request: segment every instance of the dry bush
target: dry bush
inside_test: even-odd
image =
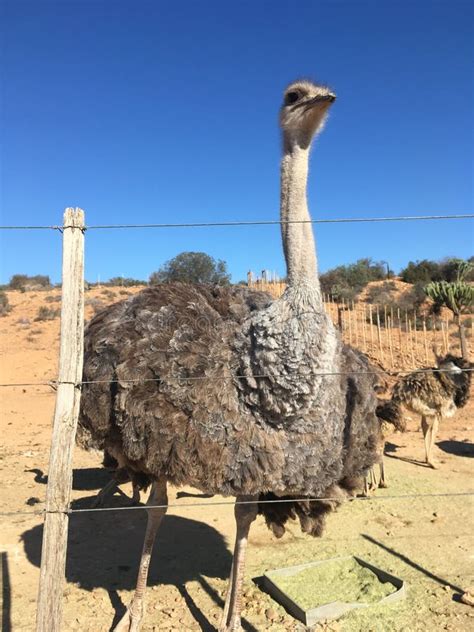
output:
[[[101,311],[105,308],[106,304],[101,300],[97,298],[89,298],[85,300],[85,306],[89,306],[92,307],[94,315]]]
[[[44,321],[53,320],[60,316],[60,309],[55,309],[49,308],[45,306],[41,306],[38,311],[35,321]]]
[[[44,298],[45,302],[49,303],[56,302],[60,302],[61,300],[61,295],[49,295]]]
[[[104,290],[101,292],[101,296],[102,296],[109,299],[113,299],[115,298],[115,294],[113,291],[109,290]]]
[[[16,274],[11,277],[9,284],[9,287],[23,292],[29,290],[40,290],[49,289],[51,286],[50,278],[46,275],[36,275],[32,276],[24,274]]]
[[[397,290],[397,286],[395,282],[391,281],[386,281],[380,285],[374,285],[369,288],[368,289],[366,298],[366,302],[372,304],[377,304],[381,305],[388,304],[393,302],[393,295]]]
[[[26,318],[19,318],[16,322],[16,324],[21,326],[23,328],[28,328],[31,324],[31,323],[30,319]]]
[[[10,312],[12,308],[10,304],[9,305],[9,300],[7,295],[3,290],[1,291],[0,292],[0,316],[5,316]]]

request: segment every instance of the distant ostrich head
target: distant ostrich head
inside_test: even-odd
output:
[[[304,148],[308,147],[316,134],[323,128],[330,105],[335,101],[336,96],[328,87],[319,85],[307,80],[298,80],[290,84],[285,90],[283,103],[280,112],[280,123],[283,133],[285,143],[288,147],[296,144]]]
[[[436,356],[438,368],[449,373],[451,375],[462,374],[463,370],[472,369],[474,365],[470,362],[460,357],[449,354],[443,357],[441,356]]]

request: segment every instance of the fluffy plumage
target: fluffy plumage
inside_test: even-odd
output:
[[[293,359],[289,353],[279,354],[278,336],[296,336],[322,326],[317,322],[296,329],[291,307],[264,294],[245,289],[180,285],[162,285],[142,292],[101,312],[89,323],[85,338],[84,380],[78,441],[84,447],[105,450],[130,471],[153,478],[164,477],[175,485],[191,485],[206,492],[229,495],[267,493],[324,496],[336,485],[364,474],[374,460],[377,432],[372,375],[356,374],[369,368],[365,357],[340,343],[337,338],[312,348],[311,335]],[[354,374],[314,377],[318,369],[309,360],[327,348],[342,358],[340,365],[335,358],[334,370]],[[309,362],[300,362],[306,353]]]

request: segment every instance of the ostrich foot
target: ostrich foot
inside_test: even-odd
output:
[[[133,486],[133,496],[131,497],[124,492],[115,481],[110,481],[97,495],[92,505],[93,508],[99,508],[105,506],[107,500],[111,499],[116,493],[125,499],[128,505],[133,506],[140,504],[140,491],[138,487]]]
[[[388,486],[386,482],[384,481],[380,481],[378,485],[379,488],[388,488]]]
[[[243,630],[242,626],[241,625],[241,620],[240,616],[236,617],[232,617],[228,625],[224,625],[219,627],[219,632],[242,632]]]
[[[115,480],[112,480],[107,483],[102,490],[100,490],[93,502],[92,507],[95,508],[103,507],[108,499],[112,497],[115,493],[119,489]]]
[[[142,618],[142,613],[136,614],[131,611],[131,607],[129,607],[122,618],[117,625],[113,630],[113,632],[139,632],[140,630]]]

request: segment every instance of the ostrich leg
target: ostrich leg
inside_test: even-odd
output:
[[[380,488],[387,488],[388,486],[386,481],[385,472],[385,470],[384,457],[382,453],[382,457],[379,465],[380,471],[379,489]]]
[[[434,416],[428,420],[424,417],[422,419],[422,427],[425,441],[426,461],[427,464],[435,470],[437,466],[432,456],[432,452],[437,432],[439,425],[439,420],[438,416]]]
[[[136,590],[131,603],[123,617],[114,629],[114,632],[139,632],[144,609],[144,598],[146,587],[149,567],[153,546],[158,528],[166,512],[166,508],[150,508],[148,511],[148,517],[146,531],[138,574]],[[166,487],[166,480],[162,479],[153,483],[147,503],[147,505],[166,505],[168,501]]]
[[[251,523],[255,520],[258,510],[258,504],[237,504],[243,501],[258,501],[258,496],[240,496],[236,497],[235,516],[237,529],[236,536],[232,568],[231,573],[223,616],[219,632],[239,632],[241,629],[241,600],[245,566],[245,557],[249,531]]]

